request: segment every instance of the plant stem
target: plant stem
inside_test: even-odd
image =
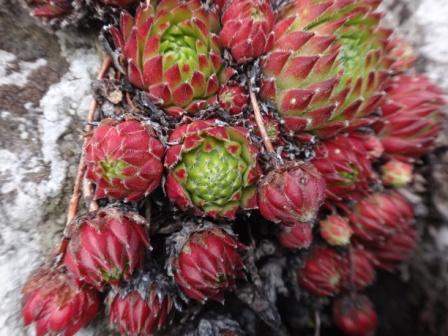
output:
[[[255,119],[258,127],[260,131],[261,136],[266,149],[269,153],[275,153],[275,151],[271,141],[269,138],[261,113],[256,97],[251,86],[249,84],[249,93],[251,102],[254,112]]]

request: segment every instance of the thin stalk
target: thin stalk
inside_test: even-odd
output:
[[[249,93],[251,102],[254,112],[255,120],[260,131],[261,136],[266,149],[269,153],[275,153],[275,151],[271,141],[269,138],[261,113],[258,102],[251,86],[249,84]]]

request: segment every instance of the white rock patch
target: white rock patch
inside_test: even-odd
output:
[[[0,335],[22,335],[33,334],[30,330],[24,331],[20,313],[20,290],[23,283],[33,269],[42,261],[41,248],[39,242],[40,233],[36,229],[36,224],[42,221],[49,198],[56,197],[60,194],[67,175],[68,163],[62,160],[60,151],[57,141],[68,128],[74,116],[86,115],[91,100],[90,85],[99,67],[98,57],[94,49],[72,49],[65,47],[61,38],[63,54],[69,64],[69,69],[59,82],[51,86],[41,101],[37,111],[30,110],[30,113],[41,112],[43,116],[39,121],[38,127],[42,152],[37,156],[25,147],[19,152],[13,152],[6,149],[0,150],[0,195],[2,199],[0,222],[0,274],[2,274],[2,283],[0,287]],[[21,86],[25,86],[32,71],[46,65],[45,59],[34,62],[16,62],[14,55],[0,50],[0,85],[11,84]],[[17,122],[26,126],[18,129],[18,137],[27,139],[26,121],[22,122],[9,111],[2,111],[1,115],[2,119]],[[42,172],[43,166],[48,167],[49,173],[44,175],[41,180],[26,178],[28,174]],[[18,64],[17,71],[12,71],[11,62]],[[90,335],[90,331],[83,334]]]

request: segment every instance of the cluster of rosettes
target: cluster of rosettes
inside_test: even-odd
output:
[[[422,75],[406,74],[415,59],[405,41],[389,38],[392,32],[380,26],[379,0],[293,0],[275,9],[270,0],[232,0],[211,2],[198,0],[116,1],[101,0],[103,6],[124,7],[115,18],[118,25],[107,25],[104,34],[113,52],[114,81],[126,90],[126,96],[116,109],[126,111],[112,119],[102,119],[86,137],[82,159],[86,184],[91,183],[99,209],[75,218],[63,246],[62,259],[36,272],[24,287],[23,316],[26,324],[36,323],[37,335],[74,334],[91,320],[99,308],[99,293],[108,293],[106,303],[111,324],[123,335],[151,335],[166,325],[172,316],[177,295],[188,304],[201,304],[209,300],[224,302],[225,295],[247,280],[244,253],[258,244],[256,234],[252,246],[244,246],[237,237],[241,226],[266,227],[280,255],[300,260],[293,284],[314,296],[340,296],[333,304],[334,322],[348,335],[366,335],[374,330],[378,321],[371,301],[359,293],[375,281],[377,269],[392,271],[409,258],[418,241],[412,207],[398,189],[412,182],[413,164],[433,149],[442,122],[443,92]],[[73,1],[33,1],[36,16],[61,17],[76,9]],[[175,222],[175,231],[158,232],[160,223],[152,224],[151,214],[165,208],[163,223]],[[157,248],[151,252],[153,237]],[[290,251],[305,250],[299,255]]]

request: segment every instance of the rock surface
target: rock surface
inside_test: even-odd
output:
[[[66,208],[71,192],[81,146],[83,124],[90,102],[90,85],[100,64],[95,35],[88,36],[71,32],[51,32],[39,25],[13,0],[0,0],[0,132],[0,272],[2,279],[0,290],[0,335],[27,335],[20,318],[20,288],[31,271],[59,240],[64,225]],[[386,19],[421,52],[418,69],[425,72],[448,90],[448,2],[444,0],[387,0],[384,6],[390,11]],[[448,155],[445,147],[433,155],[430,175],[439,188],[432,193],[434,209],[444,219],[435,226],[433,234],[437,239],[437,246],[442,250],[448,247],[448,209],[447,202],[448,178],[447,173]],[[94,335],[92,329],[82,332],[82,335]],[[448,143],[446,138],[441,140],[442,145]]]

